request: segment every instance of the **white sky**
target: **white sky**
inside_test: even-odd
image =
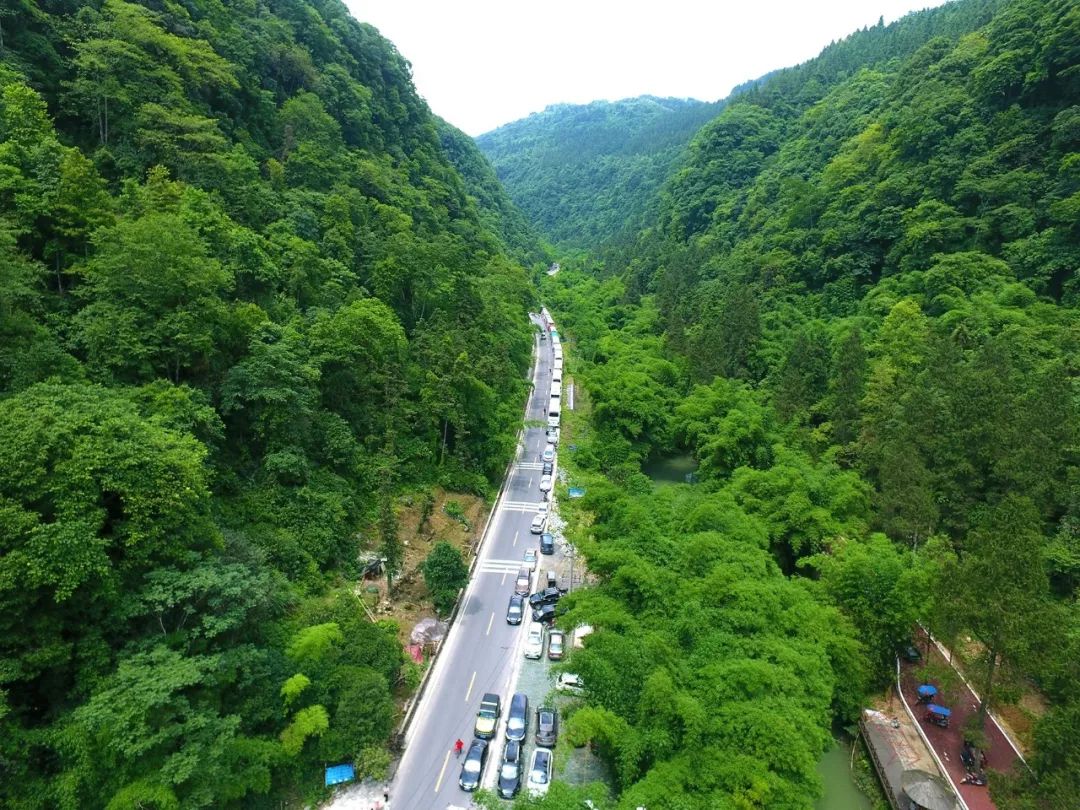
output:
[[[913,10],[942,4],[940,0],[586,0],[345,0],[353,15],[379,29],[412,64],[415,85],[435,113],[474,136],[559,102],[584,103],[599,99],[613,100],[646,94],[714,100],[724,98],[734,86],[778,68],[800,63],[818,54],[828,44],[884,17],[888,23]]]

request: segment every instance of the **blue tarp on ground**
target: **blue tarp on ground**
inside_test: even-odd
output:
[[[570,487],[568,491],[569,498],[582,498],[585,494],[585,489],[580,487]]]
[[[344,764],[325,768],[325,786],[331,786],[351,781],[355,779],[355,771],[352,765]]]
[[[926,709],[930,713],[939,715],[946,718],[951,717],[951,709],[934,704],[929,704]]]

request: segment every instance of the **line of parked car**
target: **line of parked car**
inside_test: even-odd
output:
[[[535,723],[534,740],[537,746],[527,773],[523,774],[523,745],[529,731],[530,714],[528,696],[523,693],[515,693],[511,699],[504,727],[505,744],[499,770],[497,789],[502,798],[513,798],[520,790],[523,784],[532,795],[542,795],[547,792],[552,776],[552,751],[558,738],[558,714],[554,707],[544,706],[534,709]],[[496,735],[502,711],[502,701],[497,693],[484,693],[474,726],[474,737],[462,764],[458,784],[463,790],[474,791],[479,787],[487,760],[491,742]]]
[[[523,623],[527,610],[531,617],[525,649],[525,657],[540,659],[544,655],[545,641],[549,660],[561,660],[565,652],[565,633],[554,629],[545,634],[545,625],[553,623],[557,613],[557,604],[564,591],[559,588],[556,573],[548,570],[542,587],[538,580],[536,592],[530,594],[540,555],[553,555],[555,550],[554,535],[547,531],[549,505],[547,501],[553,486],[556,447],[559,439],[558,426],[549,424],[546,435],[549,442],[541,454],[542,470],[540,485],[543,501],[531,523],[531,534],[540,535],[539,556],[536,548],[526,549],[507,608],[506,620],[511,626]],[[558,716],[555,707],[543,706],[535,709],[535,750],[529,767],[524,774],[524,743],[529,731],[529,702],[526,693],[515,693],[511,699],[504,727],[505,743],[499,767],[497,790],[501,797],[511,799],[521,790],[523,783],[531,794],[538,796],[547,792],[552,777],[554,748],[558,735]],[[473,729],[474,737],[462,762],[459,785],[463,790],[474,791],[480,786],[492,741],[496,735],[502,713],[502,703],[499,694],[484,693]]]

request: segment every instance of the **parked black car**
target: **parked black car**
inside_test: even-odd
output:
[[[540,546],[540,550],[541,554],[548,555],[554,554],[555,547],[553,534],[546,532],[541,535]]]
[[[521,785],[521,762],[522,756],[520,743],[516,741],[510,741],[505,744],[503,760],[500,767],[497,789],[499,796],[505,799],[511,799],[519,792]]]
[[[461,769],[459,780],[459,786],[466,791],[474,791],[479,787],[488,752],[488,744],[485,740],[474,739],[470,745]]]
[[[553,623],[556,617],[556,606],[552,604],[546,604],[532,610],[532,618],[534,622]]]
[[[506,618],[507,623],[513,625],[519,625],[522,621],[524,610],[524,605],[525,597],[520,594],[513,594],[510,598],[507,611]]]
[[[557,740],[558,727],[557,712],[553,707],[539,707],[536,711],[536,724],[535,741],[538,747],[554,748]]]
[[[553,475],[553,462],[543,462],[542,475]]]
[[[529,607],[536,608],[545,605],[553,605],[559,600],[561,593],[558,588],[548,588],[529,595]]]

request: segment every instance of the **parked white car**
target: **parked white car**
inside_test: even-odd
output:
[[[572,694],[580,695],[584,693],[584,685],[581,678],[577,674],[564,672],[559,675],[556,682],[556,690],[566,692]]]
[[[534,752],[531,766],[528,773],[527,790],[532,796],[542,796],[546,794],[550,786],[552,771],[552,753],[549,749],[537,748]]]
[[[540,659],[543,655],[545,635],[544,624],[537,622],[532,622],[529,626],[528,633],[524,650],[524,657],[533,659]]]
[[[528,567],[532,571],[536,570],[537,558],[537,548],[531,548],[525,550],[523,557],[523,566]]]
[[[540,480],[539,486],[540,492],[549,492],[552,487],[552,475],[543,475]]]
[[[555,453],[555,448],[553,444],[548,444],[545,448],[542,454],[542,461],[554,461]]]
[[[547,525],[547,515],[543,513],[538,513],[532,520],[530,530],[532,534],[542,534]]]

